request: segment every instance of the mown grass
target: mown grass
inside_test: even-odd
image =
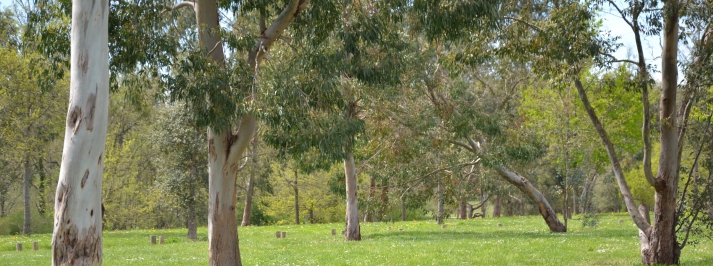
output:
[[[359,242],[346,242],[341,235],[332,236],[330,230],[334,228],[341,232],[341,224],[270,226],[239,228],[241,254],[244,265],[638,265],[640,260],[638,246],[637,230],[626,214],[603,215],[597,228],[583,228],[577,220],[570,221],[570,232],[561,234],[550,233],[539,216],[501,218],[497,219],[447,220],[445,230],[431,221],[419,221],[388,223],[362,223],[361,229],[363,240]],[[104,233],[104,265],[206,265],[208,261],[206,228],[199,228],[199,241],[189,241],[185,239],[186,229],[114,231]],[[51,234],[27,236],[0,236],[0,265],[49,265],[51,254]],[[703,241],[696,246],[690,246],[683,250],[682,265],[713,265],[713,242]],[[150,245],[150,235],[163,235],[166,241],[165,245]],[[287,239],[275,239],[275,231],[287,231]],[[25,251],[15,252],[16,242],[23,242]],[[39,241],[39,251],[32,251],[32,241]]]

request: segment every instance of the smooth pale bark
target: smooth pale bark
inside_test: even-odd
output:
[[[257,160],[257,156],[258,152],[257,150],[258,146],[257,140],[257,136],[253,137],[252,158],[252,164],[250,172],[247,186],[246,190],[245,203],[241,225],[242,226],[246,226],[250,225],[251,214],[252,206],[252,201],[254,192],[257,167],[258,167]]]
[[[236,191],[235,185],[239,166],[238,161],[248,146],[251,136],[255,133],[256,121],[252,116],[246,115],[240,120],[238,132],[234,132],[232,127],[218,129],[208,128],[209,157],[209,213],[208,217],[209,245],[209,265],[241,265],[238,243],[237,230],[237,222],[235,213]],[[210,59],[221,66],[225,64],[222,42],[217,32],[219,28],[219,15],[216,0],[199,0],[193,4],[183,3],[175,6],[174,9],[184,6],[193,7],[196,14],[196,20],[199,27],[199,40],[203,49],[210,51]],[[248,55],[248,64],[251,68],[256,70],[263,58],[265,53],[294,19],[308,4],[310,0],[291,0],[269,27],[263,29],[255,46]]]
[[[244,116],[241,121],[240,128],[236,134],[228,132],[217,133],[209,128],[208,134],[209,150],[209,203],[208,226],[209,250],[209,265],[241,265],[238,242],[236,210],[236,180],[239,167],[239,159],[249,144],[250,137],[254,134],[256,122],[252,116]]]
[[[346,159],[344,161],[346,184],[346,194],[347,198],[346,205],[346,214],[345,219],[346,221],[345,240],[361,240],[360,228],[358,216],[357,187],[357,182],[356,167],[354,162],[353,153],[349,152]]]
[[[536,204],[539,212],[552,232],[566,232],[567,228],[558,220],[556,213],[547,200],[527,179],[509,170],[502,166],[496,166],[495,169],[501,177],[505,178],[510,183],[515,186]]]
[[[72,6],[71,61],[70,97],[66,122],[63,153],[55,199],[54,229],[52,243],[52,265],[100,265],[102,261],[102,236],[101,201],[103,166],[103,155],[106,139],[109,100],[108,43],[108,23],[109,1],[74,0]]]
[[[23,235],[31,235],[31,212],[30,193],[31,179],[29,163],[29,158],[26,157],[23,166],[23,188],[24,208],[23,231]]]
[[[646,264],[663,264],[670,265],[679,263],[680,253],[680,248],[677,242],[675,229],[676,225],[676,204],[678,188],[680,157],[681,147],[679,143],[679,135],[677,117],[677,81],[678,70],[677,61],[679,37],[679,15],[680,3],[666,2],[664,8],[663,48],[662,53],[662,85],[660,97],[660,143],[659,164],[654,186],[656,192],[655,197],[654,215],[655,219],[653,227],[648,235],[649,249],[642,249],[642,262]]]

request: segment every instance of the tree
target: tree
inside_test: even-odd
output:
[[[53,265],[78,264],[97,265],[102,263],[102,245],[101,194],[103,171],[103,159],[106,137],[109,100],[108,27],[109,7],[107,1],[97,5],[94,1],[84,0],[75,0],[72,4],[71,59],[70,98],[65,131],[63,156],[60,168],[60,174],[55,199],[55,219],[52,246]]]
[[[174,195],[185,213],[185,223],[188,230],[187,238],[197,240],[197,227],[201,206],[205,204],[201,191],[207,188],[207,162],[203,153],[205,136],[200,130],[194,127],[195,123],[191,119],[191,110],[181,103],[162,108],[157,125],[158,129],[154,131],[153,139],[157,140],[154,144],[163,155],[158,160],[159,173],[168,193]]]

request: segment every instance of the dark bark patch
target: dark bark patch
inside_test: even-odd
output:
[[[100,153],[98,160],[98,165],[101,165],[102,163],[103,153]]]
[[[215,149],[214,142],[214,138],[210,138],[209,141],[209,156],[212,161],[215,161],[217,157],[217,155]]]
[[[79,54],[78,62],[78,66],[79,65],[83,75],[86,75],[88,71],[89,57],[88,52],[89,51],[85,50]]]
[[[82,120],[82,111],[80,107],[79,106],[75,106],[71,112],[69,114],[67,120],[67,126],[71,128],[72,128],[73,133],[77,134],[76,133]]]
[[[90,216],[94,217],[93,216],[93,208],[90,212]]]
[[[85,172],[85,173],[81,181],[81,188],[84,188],[86,181],[88,178],[89,174],[89,170],[87,169]]]
[[[89,110],[85,114],[84,120],[88,120],[86,122],[86,127],[88,131],[92,131],[93,129],[93,120],[95,111],[96,103],[96,94],[98,91],[98,84],[95,90],[95,93],[90,93],[87,99],[85,106],[85,110]]]

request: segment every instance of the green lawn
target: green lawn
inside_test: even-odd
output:
[[[359,242],[346,242],[340,234],[342,224],[274,226],[239,228],[241,256],[245,265],[635,265],[639,263],[639,256],[637,230],[626,214],[603,215],[598,228],[582,228],[580,221],[574,219],[570,224],[570,232],[562,234],[550,234],[540,216],[500,218],[496,219],[448,220],[445,230],[431,221],[420,221],[389,223],[361,223],[363,240]],[[206,230],[202,227],[199,231],[199,241],[193,242],[185,240],[185,229],[118,231],[104,233],[104,265],[206,265],[208,256]],[[51,234],[28,236],[0,236],[0,265],[50,265],[50,252]],[[699,245],[686,247],[683,252],[682,261],[683,265],[713,265],[713,244],[705,239]],[[150,235],[163,235],[167,241],[164,245],[150,245]],[[275,231],[287,231],[287,239],[275,239]],[[15,251],[16,242],[23,242],[25,251],[20,252]],[[39,241],[39,251],[32,251],[32,241]],[[337,229],[337,235],[333,237],[329,231],[333,228]]]

